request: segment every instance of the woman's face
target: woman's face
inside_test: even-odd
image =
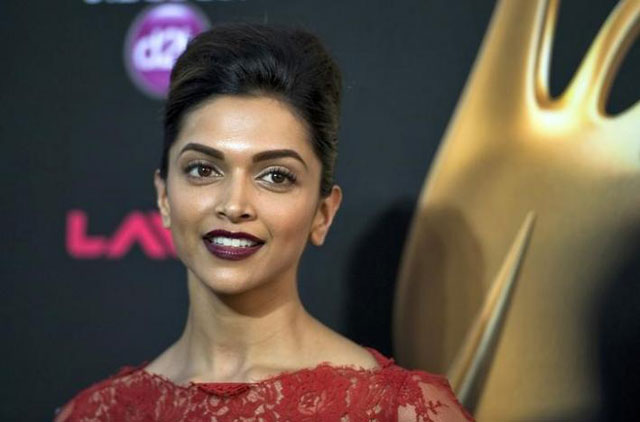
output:
[[[319,196],[321,164],[314,152],[304,123],[283,103],[270,97],[220,96],[203,104],[186,115],[180,132],[169,152],[169,163],[166,182],[156,170],[155,180],[158,204],[166,227],[170,228],[178,255],[193,275],[217,292],[229,294],[242,292],[272,281],[295,281],[299,259],[308,241],[321,245],[341,200],[341,191],[336,185],[327,199]]]

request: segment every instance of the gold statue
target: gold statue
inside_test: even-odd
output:
[[[640,0],[621,0],[607,19],[567,88],[557,99],[549,96],[548,79],[552,42],[559,0],[499,0],[472,72],[446,132],[422,192],[404,253],[398,280],[394,310],[395,354],[400,364],[447,373],[465,405],[470,408],[479,421],[556,420],[582,420],[596,413],[600,403],[595,368],[592,313],[595,299],[610,280],[611,270],[628,258],[633,229],[640,229],[640,102],[614,117],[606,114],[605,105],[620,62],[640,30]]]

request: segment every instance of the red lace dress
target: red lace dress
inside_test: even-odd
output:
[[[255,383],[190,383],[185,386],[176,384],[163,376],[145,371],[146,361],[137,366],[124,366],[115,374],[81,391],[58,412],[55,422],[229,422],[233,421],[252,422],[296,422],[319,421],[354,422],[376,421],[421,422],[465,422],[474,421],[473,417],[461,406],[444,377],[419,370],[405,370],[373,348],[366,348],[375,356],[380,368],[368,369],[322,363],[312,368],[283,373]]]

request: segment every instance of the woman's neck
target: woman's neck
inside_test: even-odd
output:
[[[184,378],[196,378],[204,376],[214,379],[239,379],[256,368],[280,367],[285,362],[294,363],[301,358],[300,351],[314,329],[318,329],[318,322],[306,312],[300,300],[294,279],[270,283],[242,294],[222,295],[215,293],[189,271],[188,280],[190,303],[185,329],[181,337],[172,347],[173,362],[182,361],[180,372]]]

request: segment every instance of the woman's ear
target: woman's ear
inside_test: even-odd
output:
[[[309,237],[309,239],[313,245],[318,246],[323,244],[334,217],[341,203],[342,197],[342,189],[337,185],[333,185],[331,192],[327,197],[321,198],[313,221]]]
[[[166,181],[160,176],[160,172],[157,168],[154,174],[154,183],[156,191],[157,199],[157,205],[161,214],[162,218],[163,226],[168,229],[170,226],[170,208],[167,194],[167,190]]]

